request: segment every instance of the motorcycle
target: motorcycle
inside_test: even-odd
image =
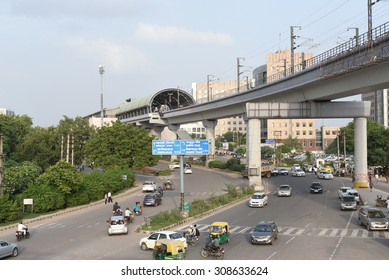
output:
[[[213,256],[220,260],[223,259],[225,251],[224,252],[224,248],[220,247],[220,246],[216,248],[213,248],[210,243],[207,243],[205,247],[201,250],[201,256],[205,258],[209,256]]]
[[[125,216],[126,222],[129,223],[127,222],[132,223],[135,221],[135,217],[134,214],[130,214],[130,216]]]
[[[29,234],[28,229],[26,229],[26,233],[24,235],[23,231],[16,231],[16,237],[17,241],[20,241],[24,239],[25,237],[25,239],[29,239],[30,237],[30,232]]]
[[[188,245],[195,246],[197,245],[199,240],[198,236],[194,235],[185,234],[187,233],[185,231],[184,236],[186,239]]]

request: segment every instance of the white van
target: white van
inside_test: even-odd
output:
[[[360,199],[359,192],[355,189],[349,189],[346,191],[346,195],[350,196],[354,196],[357,203],[358,204],[360,203]]]

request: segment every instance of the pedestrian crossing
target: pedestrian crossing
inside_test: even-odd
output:
[[[280,236],[310,236],[315,237],[338,238],[342,237],[345,238],[366,238],[389,239],[389,231],[368,231],[362,227],[357,229],[347,228],[311,228],[289,227],[285,226],[283,227],[279,226],[278,228]],[[74,228],[79,230],[93,228],[101,228],[105,226],[105,223],[96,223],[90,224],[86,223],[78,224],[73,222],[68,224],[52,222],[50,223],[42,223],[31,225],[29,229],[53,229]],[[253,227],[236,225],[230,225],[230,233],[232,236],[239,235],[251,234],[253,230]],[[196,224],[200,232],[204,233],[208,232],[209,224]],[[189,224],[175,228],[174,231],[183,232],[189,229]]]
[[[343,228],[310,228],[288,227],[278,227],[279,235],[284,236],[304,236],[321,237],[338,238],[342,237],[347,238],[370,238],[385,239],[389,239],[389,232],[385,231],[368,231],[362,228],[358,229]],[[231,235],[246,234],[251,234],[253,230],[253,227],[241,226],[235,225],[230,226],[230,231]],[[200,232],[208,232],[209,225],[203,224],[197,224],[197,228],[198,228]],[[188,229],[190,225],[188,225],[177,228],[178,231],[184,231]]]

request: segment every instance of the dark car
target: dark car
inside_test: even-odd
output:
[[[143,206],[156,206],[161,205],[162,201],[161,195],[159,193],[156,193],[152,194],[147,194],[144,198],[143,202]]]
[[[253,230],[251,236],[251,242],[254,244],[268,244],[272,245],[274,242],[278,237],[278,228],[274,222],[272,221],[262,221],[256,225]]]
[[[310,188],[310,193],[318,193],[322,194],[323,192],[323,185],[319,182],[312,182]]]

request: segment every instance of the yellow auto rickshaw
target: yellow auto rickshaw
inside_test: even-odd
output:
[[[153,252],[153,259],[156,260],[181,260],[185,259],[185,251],[184,242],[180,240],[171,240],[165,239],[161,240],[161,239],[156,242]]]
[[[228,222],[215,222],[211,224],[209,230],[209,241],[212,242],[212,240],[216,238],[219,240],[219,244],[225,243],[230,241],[230,227]]]

